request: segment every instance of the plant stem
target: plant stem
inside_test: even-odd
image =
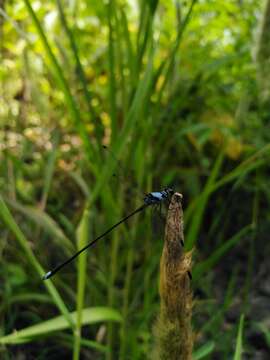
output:
[[[191,265],[191,252],[184,254],[183,247],[184,236],[183,233],[183,214],[181,202],[182,195],[176,192],[172,198],[168,213],[165,234],[165,241],[160,264],[160,297],[161,301],[160,312],[154,328],[154,335],[155,343],[153,351],[152,359],[157,360],[192,360],[192,352],[193,340],[191,326],[192,302],[192,293],[190,289],[190,280],[188,275]]]

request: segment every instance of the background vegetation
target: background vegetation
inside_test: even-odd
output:
[[[269,172],[270,38],[270,2],[255,0],[229,0],[225,2],[200,0],[96,1],[57,0],[43,2],[38,0],[2,1],[0,11],[0,95],[0,159],[0,215],[1,237],[0,247],[1,303],[0,308],[1,358],[52,359],[146,359],[152,346],[151,328],[159,307],[158,288],[158,268],[163,242],[163,231],[153,231],[150,209],[115,231],[50,281],[42,282],[40,276],[141,204],[144,193],[169,185],[184,195],[186,249],[195,248],[192,285],[195,295],[193,322],[195,338],[194,359],[261,359],[269,356],[269,240]],[[104,152],[102,145],[108,145],[114,154]]]

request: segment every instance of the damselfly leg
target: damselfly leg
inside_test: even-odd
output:
[[[139,199],[143,198],[145,194],[142,192],[137,181],[136,182],[135,177],[133,173],[129,168],[128,171],[119,159],[118,159],[108,146],[102,145],[103,148],[105,156],[109,156],[113,162],[114,161],[117,165],[116,166],[116,170],[112,175],[113,186],[117,187],[117,184],[122,184],[125,189],[127,193],[127,199],[133,198],[136,197]]]

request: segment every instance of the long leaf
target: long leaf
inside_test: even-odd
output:
[[[193,352],[192,357],[193,360],[199,360],[204,358],[213,352],[215,347],[215,343],[213,341],[209,341],[198,349]]]
[[[87,251],[80,255],[78,262],[78,273],[77,296],[77,307],[76,330],[76,335],[74,339],[73,359],[79,359],[80,353],[81,330],[83,315],[84,297],[86,281],[86,269]],[[90,231],[89,226],[89,220],[90,213],[87,207],[84,211],[82,218],[77,231],[77,237],[78,249],[83,248],[89,241],[89,235]]]
[[[108,59],[109,81],[109,89],[110,111],[111,122],[112,140],[114,141],[117,131],[117,123],[116,125],[117,117],[117,103],[116,98],[117,94],[116,81],[116,57],[115,53],[116,49],[115,28],[114,22],[115,14],[115,7],[114,0],[111,0],[107,5],[107,19],[109,32],[108,37],[109,35],[108,42]]]
[[[233,237],[228,240],[222,245],[215,250],[213,252],[210,257],[206,260],[194,266],[193,275],[194,280],[198,280],[205,272],[210,270],[226,253],[242,239],[245,235],[253,230],[253,226],[252,225],[248,225],[235,234]]]
[[[126,143],[131,132],[135,126],[137,121],[140,116],[143,106],[146,100],[150,97],[150,92],[153,76],[153,59],[154,53],[153,50],[149,57],[148,64],[145,72],[143,77],[139,81],[136,92],[134,98],[127,115],[124,126],[122,130],[117,139],[113,145],[112,151],[117,158],[121,151],[123,150]],[[112,173],[116,164],[108,159],[105,164],[103,164],[101,173],[92,192],[89,205],[95,200],[104,187]]]
[[[89,141],[89,137],[85,126],[81,119],[80,113],[74,97],[73,97],[63,73],[62,69],[55,56],[50,46],[41,24],[34,11],[29,0],[23,0],[26,7],[39,35],[41,41],[43,45],[45,51],[50,61],[53,73],[55,76],[62,90],[66,100],[66,103],[70,111],[71,117],[77,131],[80,135],[85,147],[86,152],[88,156],[92,155],[93,151],[93,146]]]
[[[159,105],[158,108],[160,108],[161,100],[162,97],[165,91],[166,86],[169,82],[170,76],[172,75],[172,71],[175,61],[176,55],[180,45],[183,34],[190,20],[192,15],[193,9],[198,0],[192,0],[188,11],[183,22],[180,27],[178,32],[173,46],[171,52],[167,58],[161,63],[160,68],[161,68],[165,70],[164,80],[158,94],[158,99],[157,104]],[[167,68],[165,65],[167,62]],[[160,70],[157,71],[160,72]]]
[[[15,332],[11,334],[4,336],[0,338],[0,344],[18,344],[30,342],[36,338],[42,336],[47,335],[51,335],[55,332],[64,330],[69,328],[69,324],[65,316],[58,316],[54,318],[32,326],[26,328]],[[82,324],[85,325],[108,321],[121,322],[121,317],[119,313],[115,310],[107,307],[97,307],[93,308],[87,308],[83,310],[82,315]],[[77,312],[68,313],[73,322],[76,321]]]
[[[240,318],[239,324],[237,337],[236,348],[234,356],[234,360],[240,360],[242,359],[243,345],[243,337],[244,319],[244,314],[242,314]]]
[[[74,251],[74,246],[71,241],[67,238],[62,230],[56,222],[45,212],[41,210],[36,207],[23,205],[18,202],[17,201],[5,198],[5,201],[14,209],[24,215],[37,224],[46,232],[51,235],[55,242],[63,248],[65,252],[69,255]]]
[[[264,155],[270,155],[270,143],[244,161],[233,170],[210,186],[206,191],[201,194],[190,204],[185,213],[185,223],[188,223],[192,215],[194,210],[198,205],[204,196],[208,196],[217,190],[221,187],[230,182],[246,175],[250,172],[264,165],[268,160],[267,158],[263,158]]]
[[[34,271],[38,273],[41,279],[45,271],[39,263],[34,254],[27,240],[17,224],[14,219],[6,205],[1,195],[0,196],[0,215],[7,226],[14,235],[23,250],[25,255],[29,262],[33,266]],[[49,280],[44,283],[48,291],[52,297],[56,305],[59,309],[61,313],[65,316],[66,320],[73,329],[74,325],[73,321],[69,314],[69,313],[61,297],[51,281]]]
[[[198,236],[203,217],[207,204],[209,197],[209,190],[213,185],[218,175],[221,168],[224,156],[223,150],[221,151],[216,160],[213,168],[205,186],[203,192],[200,197],[201,199],[196,208],[193,214],[192,221],[190,225],[186,240],[186,247],[189,251],[193,246]]]
[[[96,114],[94,109],[91,103],[92,98],[88,88],[86,76],[80,60],[79,53],[73,33],[68,24],[63,7],[61,1],[62,0],[57,0],[57,4],[60,17],[63,27],[66,33],[70,43],[70,48],[71,48],[74,59],[75,59],[78,76],[78,78],[82,85],[84,97],[85,97],[85,101],[88,108],[89,114],[91,114],[92,120],[94,122],[96,118]],[[95,127],[95,131],[96,137],[100,140],[101,133],[100,132],[100,124],[96,122]]]
[[[41,200],[41,209],[45,209],[51,185],[56,163],[59,140],[59,134],[55,133],[53,137],[53,147],[49,154],[49,156],[44,177],[44,183]]]

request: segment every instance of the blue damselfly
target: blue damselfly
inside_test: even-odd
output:
[[[150,206],[160,205],[165,202],[165,203],[170,201],[170,199],[174,192],[172,188],[166,187],[165,189],[159,192],[151,192],[145,195],[143,205],[138,208],[123,218],[118,222],[105,231],[105,232],[93,240],[77,252],[72,256],[62,263],[58,265],[50,271],[45,274],[42,279],[46,280],[50,278],[65,266],[71,262],[77,257],[84,251],[94,245],[97,241],[101,239],[110,233],[114,229],[126,221],[134,215],[141,212],[146,208]]]

